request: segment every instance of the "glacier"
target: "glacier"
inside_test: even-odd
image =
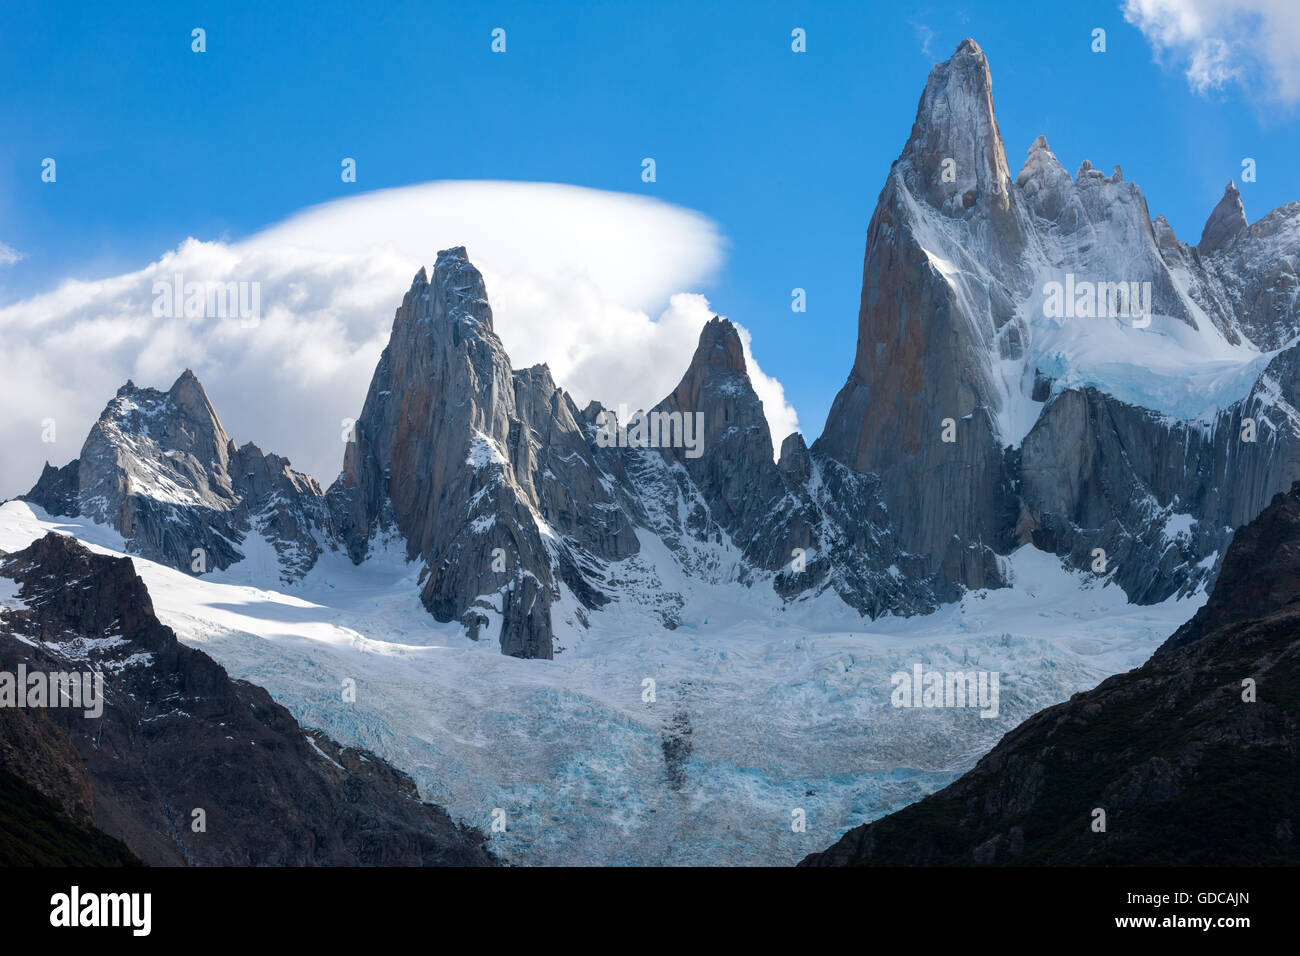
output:
[[[250,559],[201,578],[131,554],[159,615],[185,643],[206,651],[236,678],[262,685],[305,726],[375,752],[414,777],[424,797],[490,833],[494,810],[505,810],[506,831],[490,834],[493,850],[512,863],[531,865],[783,865],[793,863],[852,828],[907,805],[952,781],[1028,715],[1140,663],[1204,602],[1204,594],[1148,606],[1132,605],[1109,579],[1067,570],[1056,557],[1026,546],[1003,559],[1010,588],[973,592],[927,616],[864,618],[829,592],[786,607],[767,587],[742,585],[722,574],[709,581],[687,577],[658,540],[647,540],[616,601],[592,613],[568,595],[554,607],[558,650],[554,661],[519,660],[430,617],[417,599],[419,563],[408,563],[398,540],[377,547],[361,566],[328,551],[301,581],[277,591],[259,587],[258,553],[271,560],[271,544],[250,547]],[[929,670],[976,668],[1001,673],[1002,701],[997,719],[981,719],[973,709],[901,709],[890,706],[890,675],[919,663]],[[16,551],[50,530],[72,535],[99,552],[125,554],[118,532],[85,519],[55,518],[25,501],[0,504],[0,550]],[[669,632],[656,612],[655,581],[681,590],[680,626]],[[797,810],[804,811],[806,830],[791,827]],[[355,685],[355,703],[344,698],[345,680]]]

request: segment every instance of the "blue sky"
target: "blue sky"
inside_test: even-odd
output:
[[[1014,172],[1040,132],[1071,172],[1086,158],[1105,171],[1117,162],[1185,241],[1195,243],[1207,215],[1247,155],[1257,160],[1258,180],[1240,185],[1250,220],[1300,195],[1294,179],[1300,134],[1294,112],[1272,101],[1261,79],[1193,92],[1173,50],[1155,63],[1151,44],[1114,3],[1018,4],[713,3],[361,4],[56,3],[7,0],[0,12],[0,240],[24,256],[0,272],[0,305],[52,288],[65,278],[97,279],[138,269],[187,238],[239,240],[307,206],[373,189],[446,179],[549,181],[647,195],[699,211],[718,223],[728,240],[725,263],[698,291],[753,333],[753,351],[766,373],[780,379],[808,437],[816,437],[853,358],[865,230],[887,171],[907,137],[928,70],[970,35],[990,59],[998,119]],[[338,163],[347,155],[358,160],[358,183],[341,183]],[[788,307],[794,286],[807,289],[808,312],[796,315]],[[57,187],[39,181],[45,156],[58,158]],[[506,55],[488,49],[493,27],[507,29]],[[790,52],[793,27],[807,30],[807,54]],[[207,30],[207,53],[190,52],[190,30]],[[641,183],[641,159],[656,158],[657,183]],[[1094,27],[1107,29],[1107,52],[1089,49]]]

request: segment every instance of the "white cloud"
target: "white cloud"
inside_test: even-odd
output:
[[[792,433],[800,430],[796,411],[785,399],[784,388],[778,380],[763,373],[753,356],[751,334],[745,327],[737,325],[743,348],[744,357],[754,391],[763,404],[764,411],[771,433],[775,455],[779,456],[781,442]]]
[[[925,24],[913,21],[909,21],[916,33],[921,45],[921,52],[926,58],[933,59],[931,44],[935,36],[934,31]]]
[[[1300,59],[1296,52],[1300,47],[1300,4],[1294,0],[1124,0],[1124,18],[1139,28],[1152,44],[1159,58],[1169,53],[1183,64],[1189,86],[1200,93],[1221,89],[1229,83],[1236,83],[1259,101],[1294,106],[1300,101]]]
[[[16,250],[4,243],[0,241],[0,266],[10,265],[22,259],[24,255]]]
[[[704,297],[683,292],[707,280],[721,262],[724,242],[714,224],[698,214],[647,198],[551,184],[468,182],[427,184],[372,193],[315,207],[238,243],[187,241],[138,272],[94,281],[68,280],[52,291],[0,309],[0,376],[5,398],[0,407],[0,498],[27,490],[45,459],[59,465],[77,456],[88,428],[124,380],[166,389],[185,366],[195,369],[233,438],[279,453],[326,484],[337,474],[342,458],[340,421],[357,415],[401,298],[420,265],[431,266],[439,249],[463,244],[485,276],[496,328],[516,369],[543,361],[580,406],[594,398],[609,406],[649,407],[673,389],[688,365],[702,326],[713,315]],[[253,329],[235,319],[153,317],[154,281],[170,281],[179,272],[186,282],[259,282],[262,320]],[[751,362],[750,371],[778,444],[798,423],[777,383]],[[57,443],[43,444],[42,421],[55,420]]]

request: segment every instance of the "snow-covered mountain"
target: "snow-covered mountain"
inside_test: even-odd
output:
[[[241,544],[251,532],[271,545],[280,579],[299,579],[326,549],[342,549],[357,563],[394,537],[422,567],[419,597],[433,615],[522,658],[554,655],[554,605],[573,604],[580,623],[615,600],[652,603],[669,629],[684,598],[640,560],[649,540],[673,556],[675,574],[773,591],[790,603],[831,591],[864,615],[926,612],[970,589],[1006,584],[1005,556],[1028,542],[1117,582],[1135,602],[1189,594],[1211,582],[1233,531],[1300,475],[1300,279],[1300,203],[1289,204],[1251,225],[1231,183],[1194,248],[1178,240],[1162,217],[1152,221],[1138,185],[1084,163],[1072,179],[1040,136],[1013,178],[994,116],[990,73],[980,47],[968,40],[929,76],[910,135],[887,180],[868,230],[856,360],[811,451],[799,435],[783,436],[779,461],[733,325],[720,317],[707,324],[683,381],[650,415],[700,427],[695,454],[680,439],[658,448],[600,441],[612,411],[575,405],[543,366],[515,371],[493,329],[489,292],[463,247],[442,251],[430,275],[421,269],[402,302],[335,482],[327,493],[280,458],[230,441],[199,384],[188,371],[165,393],[124,385],[96,424],[78,461],[46,471],[27,498],[51,513],[86,516],[117,528],[133,552],[187,569],[201,550],[208,568],[224,569],[246,557]]]
[[[263,685],[302,722],[389,759],[456,815],[485,824],[492,808],[514,808],[505,855],[549,862],[791,862],[827,839],[790,842],[787,815],[811,801],[825,827],[843,832],[948,781],[1020,718],[1138,662],[1202,601],[1234,532],[1300,476],[1300,202],[1250,223],[1231,184],[1193,247],[1150,213],[1137,185],[1084,163],[1071,178],[1040,136],[1013,178],[995,119],[986,57],[969,39],[930,74],[908,142],[890,172],[868,230],[856,358],[819,440],[770,434],[736,327],[720,316],[707,323],[679,385],[649,412],[620,417],[596,403],[580,409],[543,366],[515,370],[494,331],[489,289],[464,248],[445,249],[404,295],[335,480],[326,492],[280,457],[231,441],[198,381],[188,371],[165,393],[127,383],[110,402],[74,463],[47,468],[25,500],[0,507],[0,547],[19,549],[52,529],[136,557],[164,621],[240,677]],[[993,666],[1007,682],[1000,718],[890,708],[890,674],[916,663]],[[345,706],[335,690],[347,678],[371,690]]]
[[[268,583],[293,580],[309,570],[318,557],[326,525],[321,489],[313,478],[293,471],[285,458],[265,454],[250,442],[241,447],[229,438],[198,379],[187,368],[166,393],[127,382],[110,401],[87,437],[79,458],[59,469],[47,466],[27,497],[57,515],[83,516],[112,527],[131,541],[131,552],[197,573],[224,568],[247,558],[239,543],[254,530],[274,548],[275,560],[268,569]]]
[[[646,548],[672,556],[670,576],[768,590],[794,601],[831,590],[871,617],[890,610],[929,610],[945,590],[919,559],[898,549],[878,496],[879,479],[810,453],[799,435],[789,435],[776,462],[767,421],[748,375],[737,329],[722,317],[705,324],[693,359],[676,389],[657,406],[624,422],[595,403],[580,411],[543,366],[515,371],[495,334],[484,281],[461,247],[441,252],[431,276],[421,269],[396,314],[391,337],[346,447],[343,471],[326,493],[282,458],[230,440],[197,379],[187,370],[167,393],[128,384],[111,400],[75,462],[58,469],[48,466],[26,499],[54,515],[85,517],[114,528],[132,552],[200,575],[253,559],[255,580],[267,587],[300,579],[326,550],[345,552],[358,565],[395,540],[420,567],[419,597],[438,622],[458,621],[472,638],[494,637],[505,654],[546,659],[554,654],[553,605],[570,604],[579,623],[612,601],[653,605],[662,627],[676,628],[684,592],[665,583],[665,570],[641,556]],[[638,422],[667,421],[667,435],[637,441]]]
[[[1213,212],[1197,248],[1180,242],[1163,219],[1152,221],[1138,185],[1084,163],[1072,179],[1039,136],[1013,179],[994,115],[989,67],[979,46],[969,39],[930,74],[910,137],[890,172],[868,230],[856,360],[814,451],[851,468],[881,475],[880,493],[901,548],[919,556],[946,583],[974,588],[998,582],[996,555],[1030,541],[1084,569],[1105,552],[1105,568],[1135,601],[1152,601],[1208,584],[1232,533],[1300,475],[1295,338],[1300,326],[1300,204],[1291,203],[1249,227],[1234,187]]]

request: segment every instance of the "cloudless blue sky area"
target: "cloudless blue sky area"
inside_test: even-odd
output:
[[[239,239],[306,206],[369,190],[439,179],[504,179],[559,182],[648,195],[700,211],[719,223],[730,242],[724,266],[704,292],[716,310],[748,326],[762,368],[782,381],[809,438],[816,437],[852,362],[866,226],[888,171],[908,136],[928,70],[971,35],[991,61],[997,114],[1013,174],[1040,132],[1072,174],[1085,157],[1107,172],[1117,162],[1184,241],[1195,243],[1208,214],[1248,155],[1258,163],[1258,181],[1240,185],[1250,221],[1300,195],[1294,179],[1300,124],[1233,87],[1203,97],[1191,91],[1176,65],[1158,65],[1143,34],[1125,22],[1118,3],[566,3],[69,3],[2,0],[0,21],[0,239],[26,256],[0,276],[0,303],[53,287],[64,278],[99,278],[141,268],[187,238]],[[48,155],[58,160],[58,189],[40,182],[40,161]],[[338,164],[345,155],[358,160],[358,184],[341,183]],[[490,53],[490,31],[507,29],[508,53]],[[641,183],[641,158],[656,158],[658,182]],[[807,289],[808,312],[790,312],[793,287]],[[190,30],[207,30],[207,53],[190,52]],[[792,28],[807,30],[807,53],[790,52]],[[1094,27],[1108,30],[1107,53],[1090,52]]]

